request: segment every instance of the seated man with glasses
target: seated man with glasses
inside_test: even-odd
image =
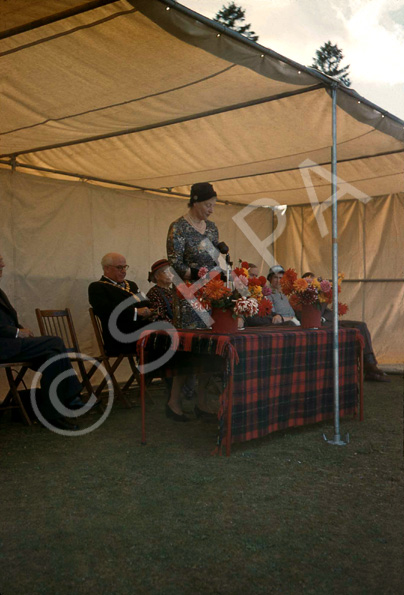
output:
[[[135,282],[125,280],[126,272],[129,267],[124,256],[117,253],[108,253],[102,258],[101,265],[104,273],[100,280],[90,284],[88,292],[89,296],[89,301],[95,313],[101,321],[106,352],[110,355],[122,353],[134,353],[136,341],[125,341],[121,334],[126,335],[131,334],[148,324],[152,312],[149,301],[139,289]],[[127,301],[127,305],[123,306],[123,301]]]

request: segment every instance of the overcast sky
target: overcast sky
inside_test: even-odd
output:
[[[246,10],[246,21],[259,36],[259,43],[306,66],[310,66],[316,51],[323,43],[329,40],[343,51],[345,57],[342,64],[350,66],[350,78],[352,82],[352,88],[372,102],[404,120],[404,0],[234,0]],[[230,0],[180,0],[180,3],[211,19],[224,4],[228,4]]]

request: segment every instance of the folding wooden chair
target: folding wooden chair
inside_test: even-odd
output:
[[[18,391],[18,387],[22,381],[25,374],[30,364],[26,362],[15,362],[11,363],[0,363],[0,369],[5,369],[6,374],[9,386],[9,390],[4,400],[0,405],[0,412],[9,409],[14,409],[19,408],[27,424],[31,426],[32,424],[31,420],[24,406]],[[13,376],[13,370],[19,368],[16,377]]]
[[[41,336],[57,336],[62,339],[68,352],[73,353],[81,353],[78,342],[77,336],[74,327],[70,309],[68,308],[62,310],[44,310],[36,309],[35,311]],[[83,360],[79,358],[70,358],[71,361],[77,363],[80,373],[82,386],[86,388],[89,396],[93,394],[93,388],[91,384],[90,379],[95,371],[94,367],[87,373]]]
[[[132,384],[135,379],[140,387],[140,375],[136,363],[136,354],[127,353],[119,354],[115,356],[110,356],[106,354],[102,332],[102,326],[100,320],[95,314],[92,308],[90,306],[89,311],[92,324],[97,343],[100,353],[95,359],[104,365],[104,366],[111,378],[115,393],[123,402],[128,407],[132,407],[131,403],[125,397],[124,392],[128,390]],[[132,374],[123,387],[122,389],[116,380],[115,373],[120,365],[127,358],[132,371]],[[98,396],[105,386],[106,380],[104,379],[99,386],[95,394]],[[110,359],[115,359],[114,363],[111,366]]]

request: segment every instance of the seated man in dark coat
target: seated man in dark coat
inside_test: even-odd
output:
[[[95,313],[100,319],[102,326],[105,348],[108,355],[117,355],[121,353],[135,353],[136,347],[136,340],[132,340],[129,336],[148,324],[152,315],[149,300],[140,292],[136,283],[125,279],[128,267],[125,257],[117,253],[108,253],[102,259],[101,263],[104,273],[100,280],[90,284],[88,292],[90,303]],[[123,335],[128,336],[129,342]],[[127,304],[123,305],[126,300]]]
[[[22,361],[31,363],[34,370],[38,369],[52,357],[65,354],[66,350],[63,341],[58,337],[34,337],[33,332],[19,324],[17,313],[4,292],[0,288],[0,363],[9,363]],[[41,391],[36,391],[37,405],[40,413],[46,422],[59,429],[72,430],[79,429],[76,425],[68,422],[53,405],[49,392],[52,382],[65,372],[73,370],[68,357],[61,357],[44,369],[41,380]],[[61,381],[57,389],[57,397],[63,406],[71,407],[73,401],[80,402],[79,396],[82,387],[75,373]],[[0,279],[6,263],[0,254]]]

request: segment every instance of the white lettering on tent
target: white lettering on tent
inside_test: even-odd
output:
[[[332,173],[324,167],[306,158],[299,166],[300,172],[307,191],[318,226],[322,237],[325,237],[329,232],[328,228],[323,215],[324,211],[328,209],[332,204],[332,193],[327,199],[320,203],[315,189],[315,184],[311,176],[311,172],[325,179],[331,186],[332,182]],[[336,175],[336,181],[339,187],[336,194],[337,201],[347,195],[356,198],[366,204],[372,198],[356,188],[341,178]]]
[[[244,234],[260,255],[270,267],[278,264],[273,255],[268,249],[283,232],[286,225],[286,209],[276,201],[270,198],[261,198],[254,201],[240,211],[232,218],[234,222]],[[273,232],[263,240],[260,239],[245,219],[252,211],[261,207],[272,208],[277,218],[277,225]]]

